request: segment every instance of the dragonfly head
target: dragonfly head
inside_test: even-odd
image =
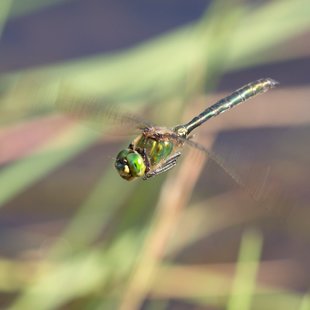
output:
[[[142,157],[138,152],[130,149],[124,149],[118,153],[115,163],[115,167],[118,172],[122,178],[129,181],[142,176],[144,175],[146,168],[146,166]]]

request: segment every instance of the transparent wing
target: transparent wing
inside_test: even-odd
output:
[[[211,159],[229,175],[249,196],[253,199],[257,201],[261,200],[263,197],[262,193],[270,171],[270,167],[265,167],[260,171],[261,177],[257,184],[255,186],[251,186],[241,175],[231,168],[231,167],[218,153],[213,151],[194,141],[178,137],[180,139],[186,144],[199,150],[203,152]]]
[[[106,129],[113,128],[120,132],[126,133],[127,135],[152,126],[154,124],[126,111],[115,103],[109,103],[104,99],[84,99],[65,96],[60,98],[56,102],[56,109],[68,116],[74,119],[81,121],[89,127],[99,131]]]
[[[180,138],[178,138],[184,140],[185,144],[186,144],[199,150],[205,153],[211,159],[227,173],[236,183],[245,188],[245,183],[244,183],[239,175],[226,165],[224,160],[217,154],[209,149],[198,143],[191,140]]]

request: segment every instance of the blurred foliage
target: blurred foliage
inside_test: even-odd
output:
[[[101,55],[2,74],[0,80],[0,122],[5,130],[55,113],[55,101],[59,100],[60,90],[63,86],[81,97],[100,98],[107,102],[116,102],[137,111],[147,107],[159,111],[173,103],[175,118],[179,118],[187,100],[215,87],[221,75],[229,71],[278,60],[278,44],[310,29],[310,2],[306,0],[265,1],[263,5],[254,7],[245,1],[215,1],[199,21],[162,35],[132,48],[115,53]],[[168,209],[171,205],[160,200],[168,185],[161,176],[150,183],[122,183],[112,168],[104,171],[101,178],[87,198],[77,209],[75,216],[60,236],[57,242],[50,247],[44,257],[34,262],[33,273],[27,273],[29,262],[21,260],[0,260],[0,286],[3,291],[19,293],[10,309],[56,309],[62,306],[80,309],[126,309],[126,292],[134,278],[133,271],[139,268],[139,254],[143,253],[148,238],[154,231],[157,223],[161,218],[157,207],[164,204]],[[263,241],[260,233],[246,232],[241,243],[236,275],[232,284],[229,275],[220,277],[207,270],[196,275],[192,269],[193,283],[192,296],[184,296],[178,292],[174,281],[166,288],[167,292],[195,303],[205,305],[225,306],[229,309],[309,309],[309,295],[300,296],[296,293],[255,286],[257,268],[260,263],[260,254]],[[10,162],[0,170],[0,205],[3,206],[56,169],[88,148],[100,138],[99,134],[74,124],[36,147],[33,151],[16,161]],[[8,19],[53,5],[61,5],[62,1],[7,1],[1,1],[0,32]],[[177,266],[160,263],[166,251],[164,243],[162,256],[148,257],[144,261],[152,268],[151,279],[163,270],[169,274]],[[155,295],[160,288],[142,281],[139,285],[146,286],[141,291],[142,300],[137,301],[138,306],[150,292]],[[216,293],[212,285],[201,288],[202,281],[213,278],[218,284]],[[60,240],[69,240],[70,249]],[[4,274],[8,268],[14,276]],[[198,214],[193,219],[198,221],[202,217]],[[154,308],[159,309],[160,305],[154,302]],[[190,240],[184,242],[183,247],[190,244]],[[210,225],[205,218],[204,226]],[[223,227],[219,219],[218,226]]]
[[[10,17],[15,17],[30,14],[39,10],[63,3],[67,1],[67,2],[70,0],[29,0],[21,2],[13,1],[10,0],[11,4]]]
[[[10,0],[4,0],[6,1],[2,1],[0,5],[0,36],[2,35],[3,29],[4,26],[8,17],[10,8],[12,1]]]

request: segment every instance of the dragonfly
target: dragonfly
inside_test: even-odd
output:
[[[123,149],[117,154],[114,165],[120,177],[127,181],[139,179],[146,180],[168,171],[175,166],[182,153],[182,149],[186,144],[197,149],[204,152],[228,173],[239,185],[243,185],[240,179],[226,167],[216,154],[192,140],[192,131],[203,124],[210,119],[219,115],[242,103],[279,85],[279,83],[273,79],[269,78],[264,78],[249,83],[242,87],[234,91],[229,95],[221,99],[203,111],[188,122],[184,124],[180,124],[170,128],[157,126],[138,117],[133,115],[121,113],[112,110],[108,111],[101,105],[93,109],[84,106],[80,112],[92,115],[102,121],[101,114],[105,114],[117,120],[133,124],[139,129],[139,133],[130,143],[127,148]],[[63,110],[68,114],[67,108],[59,107]]]
[[[202,146],[190,140],[192,131],[203,124],[208,120],[250,99],[259,94],[264,93],[278,85],[278,82],[270,78],[263,78],[245,85],[206,109],[187,123],[178,125],[172,128],[149,126],[141,128],[141,133],[129,144],[128,148],[120,151],[117,156],[115,162],[115,167],[120,176],[124,179],[128,181],[134,180],[140,178],[147,180],[171,169],[176,165],[178,160],[181,155],[184,144],[188,144],[205,152],[219,164],[224,169],[223,165],[216,157],[216,156]],[[231,175],[239,184],[241,184],[237,177]]]

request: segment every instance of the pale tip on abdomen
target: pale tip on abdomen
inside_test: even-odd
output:
[[[277,81],[271,78],[266,78],[266,79],[268,82],[271,88],[278,86],[280,83]]]

